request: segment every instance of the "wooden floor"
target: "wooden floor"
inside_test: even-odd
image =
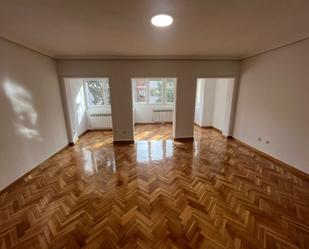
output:
[[[172,128],[172,124],[149,124],[145,125],[135,125],[135,141],[146,140],[168,140],[173,138],[172,134],[173,134]]]
[[[217,131],[195,128],[195,142],[181,143],[171,141],[171,126],[159,126],[136,126],[136,144],[121,146],[112,145],[112,132],[91,132],[84,134],[78,144],[64,150],[44,163],[30,174],[2,192],[0,196],[0,249],[17,248],[186,248],[309,248],[309,181],[307,177],[263,157],[233,141],[226,140]],[[163,131],[164,140],[159,140],[158,131]]]

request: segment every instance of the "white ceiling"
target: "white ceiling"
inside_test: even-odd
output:
[[[87,0],[0,0],[0,36],[55,58],[167,58],[236,59],[243,58],[309,37],[309,0],[303,0]],[[168,13],[174,17],[174,24],[167,28],[161,28],[153,27],[150,22],[151,16],[158,13]]]

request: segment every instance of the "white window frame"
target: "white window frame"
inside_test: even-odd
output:
[[[91,78],[83,79],[83,83],[85,94],[85,101],[87,105],[87,108],[93,109],[96,108],[111,108],[111,104],[108,104],[108,97],[109,87],[106,86],[109,85],[109,78],[105,77],[101,78]],[[93,80],[102,80],[103,82],[103,94],[104,104],[102,105],[94,105],[89,103],[89,93],[88,84],[87,82]]]
[[[176,87],[177,79],[178,78],[172,77],[165,77],[163,78],[132,78],[133,85],[132,83],[133,89],[133,98],[134,104],[139,105],[171,105],[175,104]],[[160,103],[149,103],[150,95],[149,86],[149,82],[152,81],[163,81],[162,92],[162,102]],[[144,102],[136,102],[136,80],[138,80],[139,79],[145,79],[146,83],[147,81],[146,88],[146,101]],[[173,79],[175,80],[174,91],[174,98],[173,102],[167,102],[166,99],[167,99],[166,94],[167,79]]]
[[[172,88],[173,89],[174,97],[173,95],[173,100],[172,102],[168,102],[167,99],[167,91],[166,91],[168,87],[167,88],[168,79],[176,79],[174,78],[165,78],[164,81],[164,103],[167,105],[173,105],[175,102],[176,88],[176,84],[177,80],[175,80],[174,85]]]
[[[161,78],[149,78],[147,79],[148,91],[148,99],[147,104],[152,105],[164,105],[165,103],[165,90],[164,92],[165,84],[165,79]],[[162,83],[162,99],[161,103],[152,103],[148,102],[150,101],[150,89],[149,82],[152,81],[162,81],[163,85]]]

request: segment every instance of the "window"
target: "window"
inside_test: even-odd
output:
[[[85,80],[86,96],[88,106],[110,106],[110,99],[109,86],[108,79],[92,79],[88,80]]]
[[[111,105],[110,96],[110,90],[108,81],[107,79],[105,90],[106,88],[105,92],[106,96],[106,101],[107,105],[111,106],[109,105]]]
[[[163,82],[158,80],[150,80],[149,83],[149,104],[162,104],[163,94]]]
[[[168,103],[174,103],[175,89],[175,80],[173,79],[169,79],[166,81],[165,88],[165,102]]]
[[[173,104],[175,100],[175,92],[176,78],[148,79],[133,79],[133,85],[134,99],[135,103],[142,104]]]
[[[146,80],[141,79],[137,79],[135,82],[135,102],[140,103],[147,103],[147,87],[148,85]]]

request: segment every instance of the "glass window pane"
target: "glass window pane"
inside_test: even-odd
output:
[[[88,105],[104,105],[104,87],[103,80],[89,80],[87,81],[86,82],[88,91],[87,92],[87,99]]]
[[[135,82],[135,102],[140,103],[146,103],[147,101],[147,81],[144,79],[137,79]]]
[[[165,99],[166,103],[172,103],[174,102],[175,90],[175,80],[172,80],[168,79],[165,86]]]
[[[106,101],[107,105],[108,105],[112,104],[110,102],[110,91],[109,84],[110,83],[106,82],[106,92],[105,90],[106,94]]]
[[[159,80],[150,80],[149,83],[149,103],[152,104],[157,104],[162,103],[163,91],[163,81]]]

